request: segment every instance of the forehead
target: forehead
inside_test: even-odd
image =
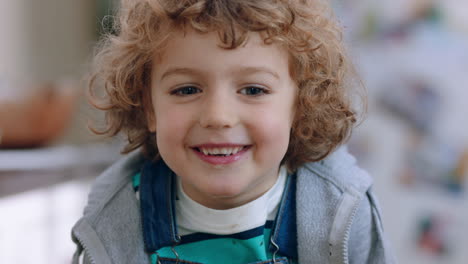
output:
[[[241,45],[233,49],[228,49],[224,48],[216,32],[204,33],[198,33],[193,30],[187,30],[186,32],[178,31],[174,32],[163,49],[154,60],[155,64],[154,70],[157,79],[169,69],[178,68],[183,68],[198,69],[202,71],[215,72],[220,73],[232,71],[241,68],[262,68],[277,73],[281,78],[283,74],[289,75],[289,56],[287,50],[277,43],[265,44],[260,34],[252,32],[248,33],[246,41]]]

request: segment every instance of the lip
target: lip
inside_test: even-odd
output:
[[[247,144],[223,143],[204,143],[206,144],[201,144],[192,146],[191,148],[227,148],[232,147],[230,148],[238,147],[251,146]]]
[[[218,144],[210,143],[202,144],[191,147],[192,151],[203,161],[213,165],[225,165],[233,163],[241,159],[251,147],[251,145],[240,144],[224,143]],[[206,155],[203,153],[198,151],[196,148],[204,148],[217,148],[240,147],[244,147],[244,149],[233,155],[227,156],[214,156]]]

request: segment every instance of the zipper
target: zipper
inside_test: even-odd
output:
[[[348,244],[350,236],[352,225],[356,216],[361,200],[358,196],[350,194],[345,192],[338,208],[332,225],[332,229],[329,238],[330,262],[336,264],[341,263],[348,264]]]
[[[343,242],[342,246],[343,258],[343,263],[349,263],[348,260],[348,244],[351,228],[358,209],[360,204],[360,200],[358,200],[355,205],[354,205],[350,216],[346,226]]]
[[[82,247],[83,249],[83,257],[85,257],[86,252],[90,252],[88,247],[83,242],[83,240],[76,236],[74,236],[78,241]],[[88,253],[87,256],[88,254],[91,264],[97,264],[95,260],[92,255]]]

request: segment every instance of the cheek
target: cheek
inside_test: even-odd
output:
[[[278,101],[275,105],[276,107],[270,110],[274,114],[270,114],[271,118],[270,123],[271,125],[270,130],[272,134],[272,140],[277,141],[278,151],[281,150],[281,157],[282,159],[288,148],[290,138],[290,134],[292,126],[295,116],[296,109],[295,104],[295,98],[296,90],[294,86],[291,86],[287,93],[283,94],[282,100]]]
[[[266,153],[270,156],[277,156],[281,159],[284,155],[288,147],[291,127],[291,120],[290,115],[287,111],[280,113],[277,111],[273,111],[262,116],[257,119],[258,121],[252,124],[254,137],[256,143],[259,147],[259,151]]]
[[[171,145],[177,144],[178,145],[183,144],[183,140],[185,136],[188,132],[190,125],[190,118],[185,114],[181,111],[172,111],[170,108],[165,111],[161,110],[157,112],[156,118],[157,122],[156,135],[158,146]]]

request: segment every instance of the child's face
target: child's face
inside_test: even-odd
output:
[[[239,206],[257,198],[271,187],[276,181],[281,160],[287,151],[291,127],[294,115],[294,104],[297,89],[289,73],[287,51],[277,45],[265,45],[257,33],[251,33],[245,46],[241,46],[233,50],[228,50],[218,47],[218,36],[214,33],[202,35],[189,30],[184,36],[182,32],[171,39],[161,58],[155,59],[155,66],[152,73],[152,104],[155,115],[149,114],[150,130],[155,131],[159,153],[168,166],[179,176],[184,190],[192,199],[206,206],[217,209],[224,209]]]

